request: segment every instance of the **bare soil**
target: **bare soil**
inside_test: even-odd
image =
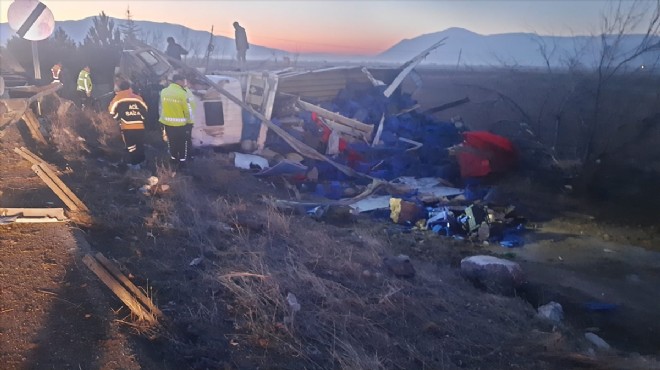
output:
[[[0,143],[0,205],[7,207],[59,207],[64,206],[12,149],[23,144],[63,171],[62,178],[92,210],[92,224],[0,225],[0,360],[7,369],[452,369],[658,368],[657,304],[653,298],[660,280],[657,248],[660,241],[657,225],[632,224],[624,217],[609,217],[614,206],[590,203],[517,177],[502,181],[503,199],[517,205],[534,226],[524,247],[516,249],[471,244],[422,232],[405,232],[384,220],[365,215],[338,222],[318,222],[308,216],[277,211],[268,200],[293,198],[278,180],[262,180],[234,168],[226,152],[202,151],[189,167],[175,172],[166,165],[165,149],[158,132],[149,131],[148,166],[140,171],[127,171],[121,161],[123,148],[111,118],[73,110],[65,115],[50,115],[44,125],[51,134],[49,148],[36,148],[19,124],[6,129]],[[115,296],[80,262],[83,254],[97,251],[114,260],[136,285],[143,287],[166,315],[157,327],[146,327],[137,321]],[[512,298],[485,293],[462,278],[456,267],[462,257],[483,253],[500,255],[519,261],[528,275],[529,285]],[[382,267],[382,258],[401,253],[409,254],[418,273],[412,280],[393,277]],[[537,305],[556,300],[565,307],[566,323],[555,327],[535,317]],[[614,351],[593,353],[582,335],[586,329],[595,331],[614,347]],[[170,188],[147,197],[138,190],[153,175]],[[612,312],[590,312],[583,305],[593,301],[618,305]],[[295,295],[301,310],[296,310],[286,301],[289,294]]]

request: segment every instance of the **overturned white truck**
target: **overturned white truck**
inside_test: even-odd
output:
[[[236,144],[247,144],[244,148],[263,149],[269,126],[261,121],[293,114],[293,110],[306,110],[314,112],[323,117],[326,124],[343,135],[370,141],[375,127],[326,110],[315,104],[334,99],[349,83],[352,87],[363,85],[366,90],[376,83],[390,84],[401,70],[389,68],[367,70],[361,66],[349,67],[337,67],[307,71],[294,71],[290,69],[278,71],[225,72],[221,74],[204,75],[168,58],[155,49],[143,45],[130,50],[124,50],[117,72],[119,76],[130,80],[142,90],[150,105],[157,104],[159,91],[172,74],[183,69],[187,75],[196,74],[198,78],[189,79],[195,98],[194,120],[195,124],[192,134],[193,145],[197,147],[220,146]],[[250,113],[258,112],[257,127],[247,127],[250,123],[244,119],[246,111]]]

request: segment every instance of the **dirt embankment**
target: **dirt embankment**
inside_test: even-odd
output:
[[[149,132],[148,168],[130,173],[119,163],[123,149],[111,119],[74,111],[67,116],[50,116],[51,147],[39,152],[45,159],[63,169],[72,169],[63,177],[93,212],[94,223],[75,233],[76,225],[1,226],[0,322],[1,360],[13,368],[271,369],[413,369],[494,368],[556,369],[582,365],[605,368],[614,364],[639,364],[642,360],[614,352],[601,356],[589,356],[579,327],[566,326],[553,327],[535,318],[535,307],[520,297],[505,297],[482,292],[461,277],[454,265],[461,256],[489,252],[483,248],[421,233],[406,234],[368,216],[332,223],[315,221],[307,216],[284,213],[270,205],[269,198],[291,198],[275,181],[261,181],[232,167],[226,153],[204,152],[186,169],[175,173],[166,164],[165,148],[157,132]],[[81,263],[80,256],[88,251],[99,251],[117,262],[126,275],[149,292],[166,316],[156,328],[139,327],[120,302]],[[59,205],[57,201],[11,150],[22,138],[18,130],[2,138],[2,205],[29,206]],[[417,273],[413,279],[398,279],[383,268],[382,258],[400,253],[411,254]],[[153,175],[170,188],[148,197],[138,189]],[[19,172],[24,180],[11,179]]]

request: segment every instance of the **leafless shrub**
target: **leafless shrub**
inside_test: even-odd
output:
[[[77,120],[82,118],[82,114],[74,108],[66,110],[58,110],[57,114],[51,114],[50,117],[51,126],[50,139],[60,153],[69,160],[80,159],[81,154],[91,152],[87,146],[85,139],[78,135],[73,123]]]

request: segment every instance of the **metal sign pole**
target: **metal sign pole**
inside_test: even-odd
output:
[[[37,80],[41,80],[41,75],[39,59],[38,46],[37,41],[31,41],[34,70],[35,79]]]

